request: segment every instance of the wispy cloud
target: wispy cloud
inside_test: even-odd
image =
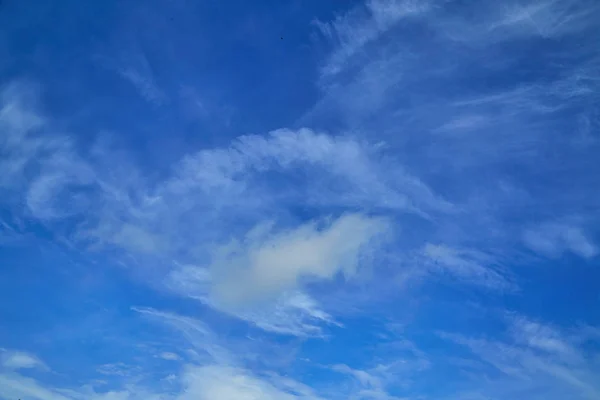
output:
[[[113,71],[130,84],[137,92],[142,99],[155,106],[163,106],[169,101],[169,97],[159,86],[156,81],[155,74],[147,56],[134,38],[129,38],[129,40],[123,40],[121,44],[126,43],[119,55],[114,58],[102,55],[96,56],[94,60],[102,66]]]
[[[544,352],[550,355],[555,355],[564,362],[579,362],[583,361],[579,352],[569,340],[561,333],[551,326],[540,324],[539,322],[530,320],[521,316],[511,318],[512,328],[512,332],[516,342]]]
[[[383,34],[404,19],[419,15],[427,11],[430,6],[429,1],[397,0],[369,0],[363,5],[358,6],[346,14],[337,16],[334,21],[325,23],[318,21],[316,24],[324,36],[335,44],[335,49],[329,57],[321,72],[324,78],[335,76],[347,66],[353,56],[362,51],[364,46],[377,39]]]
[[[160,358],[171,361],[177,361],[181,359],[179,355],[175,353],[169,352],[162,352],[159,356]]]
[[[494,378],[483,369],[477,372],[489,377],[487,383],[481,383],[477,393],[483,395],[500,397],[507,396],[523,396],[527,393],[533,393],[540,398],[561,399],[566,395],[576,399],[595,399],[600,393],[600,388],[593,377],[597,374],[598,365],[567,335],[549,326],[514,315],[510,320],[509,330],[513,333],[513,340],[499,341],[478,338],[474,339],[459,335],[444,334],[443,337],[469,348],[476,357],[491,366],[502,374]]]
[[[48,384],[42,379],[34,379],[15,372],[0,372],[0,397],[8,399],[13,398],[29,398],[43,400],[81,400],[86,399],[103,400],[122,399],[126,400],[149,399],[169,399],[174,400],[197,399],[262,399],[317,400],[321,398],[309,387],[293,379],[268,371],[257,373],[250,370],[245,365],[250,358],[248,346],[245,351],[235,352],[235,342],[241,338],[228,338],[219,336],[200,320],[171,313],[148,308],[134,308],[135,311],[148,318],[158,326],[163,325],[171,329],[179,335],[174,346],[159,354],[159,357],[170,362],[178,362],[177,375],[162,374],[158,382],[142,382],[143,366],[131,366],[121,363],[100,365],[97,370],[101,377],[108,378],[117,376],[124,381],[122,385],[106,387],[101,381],[89,381],[79,386],[59,387]],[[31,360],[39,360],[35,355],[18,352],[10,352],[10,357],[4,357],[3,367],[11,369],[33,367]],[[7,365],[9,360],[20,365]],[[183,359],[174,352],[186,355]]]
[[[0,374],[0,395],[7,399],[23,397],[24,398],[29,397],[38,400],[70,400],[71,398],[62,395],[57,391],[40,384],[33,379],[20,376],[21,375],[12,375]]]
[[[109,158],[122,159],[117,153],[104,145],[95,145],[85,160],[64,136],[42,136],[34,132],[21,140],[21,146],[28,146],[29,142],[60,143],[59,147],[49,147],[45,158],[31,156],[41,167],[34,175],[24,177],[26,203],[31,214],[44,223],[62,226],[69,217],[68,236],[77,246],[110,247],[135,255],[187,260],[185,268],[175,266],[170,273],[169,286],[181,294],[203,298],[207,304],[274,332],[310,335],[321,334],[315,323],[333,321],[311,296],[302,292],[302,286],[313,281],[330,281],[340,273],[350,276],[373,255],[378,241],[390,228],[389,212],[398,211],[428,218],[429,213],[446,213],[453,207],[432,192],[425,184],[405,171],[399,163],[381,157],[381,147],[346,136],[334,136],[305,129],[294,131],[285,129],[262,135],[240,136],[227,147],[201,150],[185,157],[175,165],[173,173],[164,180],[148,184],[127,161],[123,164],[127,174],[112,170]],[[300,222],[287,210],[299,206],[312,208],[309,212],[317,216],[313,222]],[[238,307],[259,299],[269,299],[266,312]],[[208,224],[218,225],[221,229],[199,232],[195,227]],[[380,216],[356,213],[357,208]],[[292,191],[284,177],[295,181]],[[16,135],[12,128],[6,132],[8,138]],[[48,123],[43,128],[48,131],[53,125]]]
[[[246,347],[245,351],[235,351],[236,347],[234,342],[240,338],[227,338],[219,336],[200,320],[171,313],[145,308],[136,308],[135,310],[151,318],[154,322],[168,326],[179,332],[198,353],[193,358],[194,363],[187,364],[179,378],[183,389],[171,398],[180,400],[196,398],[205,399],[221,398],[226,399],[252,398],[263,399],[316,399],[320,398],[310,388],[292,379],[285,378],[274,373],[257,375],[249,370],[244,366],[250,358],[250,348]],[[180,352],[186,348],[187,344],[181,344]],[[206,354],[206,358],[200,354]],[[170,355],[168,359],[174,359]]]
[[[339,364],[332,366],[333,371],[350,376],[353,383],[349,391],[348,398],[357,399],[388,400],[400,400],[404,398],[390,395],[387,386],[396,379],[391,376],[399,372],[394,364],[384,365],[378,365],[377,367],[367,370],[354,369],[344,364]]]
[[[215,363],[230,365],[234,363],[234,357],[220,342],[219,338],[215,336],[214,332],[204,323],[197,319],[163,311],[147,308],[142,308],[134,307],[133,310],[151,318],[157,322],[168,326],[180,332],[195,349],[204,355],[200,354],[201,359],[205,362],[217,362]]]
[[[432,269],[434,273],[448,274],[463,282],[482,286],[496,290],[509,290],[514,289],[514,284],[502,274],[502,270],[497,268],[496,262],[492,256],[476,251],[470,251],[462,249],[456,249],[443,245],[436,245],[429,243],[422,248],[422,254],[425,267]]]
[[[524,232],[523,237],[524,243],[532,250],[544,256],[551,257],[559,257],[565,252],[570,252],[584,258],[591,258],[596,256],[599,251],[597,246],[589,239],[584,231],[576,225],[558,222],[548,222],[537,227],[528,229]]]
[[[270,400],[283,399],[287,400],[300,399],[308,400],[311,399],[316,400],[318,397],[310,393],[293,394],[276,385],[277,381],[273,383],[258,378],[254,376],[247,371],[224,367],[202,367],[189,370],[183,379],[189,384],[184,393],[178,397],[179,400],[196,399],[208,400],[217,398],[224,399],[261,399]]]
[[[586,38],[597,33],[597,27],[593,22],[600,10],[588,1],[529,1],[497,4],[485,2],[465,8],[452,2],[429,4],[410,18],[386,26],[387,30],[370,30],[369,40],[357,40],[366,56],[358,59],[344,58],[337,70],[345,67],[345,74],[331,74],[319,102],[302,119],[303,123],[327,124],[333,114],[338,124],[358,127],[367,136],[383,137],[409,171],[451,203],[458,212],[452,217],[436,218],[440,243],[462,246],[466,243],[497,249],[500,242],[507,246],[516,245],[527,226],[529,245],[549,255],[548,242],[589,259],[595,254],[592,230],[571,229],[573,251],[558,234],[542,235],[533,226],[553,215],[563,218],[560,213],[580,212],[595,222],[597,215],[590,199],[598,196],[597,182],[588,172],[598,168],[584,142],[592,146],[590,123],[597,120],[587,105],[597,101],[598,83],[595,72],[599,57]],[[369,13],[352,11],[339,17],[345,27],[377,26]],[[542,75],[525,73],[532,58],[540,65],[550,65]],[[559,40],[580,42],[582,47],[576,51]],[[540,50],[527,59],[522,52],[531,48]],[[343,55],[344,45],[337,48]]]
[[[379,207],[418,211],[424,209],[442,209],[451,207],[437,197],[420,181],[403,170],[401,164],[388,165],[382,162],[378,146],[345,136],[334,136],[303,129],[296,131],[281,129],[264,136],[255,135],[238,137],[229,148],[203,150],[185,158],[180,165],[176,176],[168,182],[163,190],[172,195],[179,195],[183,192],[198,191],[220,197],[220,201],[231,200],[229,196],[238,196],[242,193],[260,195],[251,191],[257,189],[248,185],[261,185],[261,176],[273,170],[288,174],[298,187],[293,193],[287,187],[273,188],[276,193],[269,193],[272,200],[291,205],[299,200],[294,193],[302,193],[303,204],[316,206]],[[294,169],[302,169],[307,175],[307,181],[293,173]],[[379,172],[386,168],[390,177],[382,176]],[[259,198],[263,203],[267,198]]]
[[[36,105],[37,99],[35,90],[23,83],[14,83],[2,89],[0,97],[1,102],[0,115],[1,149],[3,156],[1,165],[3,173],[2,186],[23,184],[22,180],[25,169],[29,163],[34,162],[36,158],[48,144],[39,139],[31,138],[31,134],[43,126],[45,120],[32,110]]]
[[[0,395],[7,399],[15,397],[26,397],[41,400],[81,400],[85,399],[102,400],[121,400],[154,399],[190,400],[194,399],[211,400],[217,398],[226,400],[253,399],[319,400],[317,396],[307,389],[297,392],[301,385],[291,385],[286,379],[275,379],[271,381],[253,375],[250,371],[224,366],[200,366],[188,365],[180,377],[181,390],[175,393],[169,392],[152,391],[133,385],[125,389],[105,392],[95,390],[89,387],[70,389],[48,387],[30,378],[26,378],[18,375],[0,375],[1,390]],[[296,388],[296,392],[289,391]]]
[[[5,368],[12,370],[26,369],[33,368],[38,368],[45,369],[47,368],[43,362],[35,356],[26,352],[5,350],[0,350],[0,355],[1,365]]]

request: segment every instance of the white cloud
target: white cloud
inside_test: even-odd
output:
[[[29,212],[34,217],[42,220],[62,218],[81,213],[88,205],[84,196],[80,193],[80,189],[93,184],[93,172],[88,164],[79,159],[68,137],[47,132],[50,128],[48,120],[41,116],[37,106],[37,94],[35,88],[23,82],[19,82],[6,87],[0,95],[0,153],[2,157],[0,164],[0,185],[10,190],[10,194],[5,201],[13,200],[15,194],[23,198]]]
[[[226,309],[224,310],[241,319],[245,320],[266,331],[280,334],[304,337],[310,336],[317,337],[323,335],[322,325],[339,325],[329,314],[322,310],[320,305],[312,298],[306,294],[301,292],[289,292],[280,296],[276,301],[265,304],[260,304],[260,307],[251,307],[239,309]]]
[[[241,220],[258,222],[275,210],[282,212],[292,205],[300,203],[304,206],[399,210],[423,214],[431,210],[446,210],[449,205],[435,196],[427,186],[395,164],[382,165],[379,147],[349,137],[334,136],[303,129],[296,131],[281,129],[263,136],[253,135],[239,137],[227,147],[202,150],[186,157],[176,164],[174,175],[152,185],[148,184],[130,163],[127,157],[114,149],[92,148],[89,155],[82,157],[66,136],[50,132],[41,136],[39,129],[54,130],[50,121],[25,124],[23,120],[46,121],[37,116],[35,106],[21,100],[23,88],[3,91],[2,132],[2,150],[6,155],[0,167],[16,196],[22,197],[15,204],[24,201],[33,216],[46,222],[59,222],[68,217],[76,217],[79,229],[71,235],[73,240],[86,243],[92,242],[120,247],[127,251],[149,254],[189,252],[191,248],[210,239],[222,240],[232,227],[222,224],[234,214]],[[203,232],[203,239],[194,227],[207,224],[219,224],[224,229]],[[294,188],[290,187],[286,178],[294,180]]]
[[[22,369],[39,368],[45,369],[46,367],[44,363],[34,355],[25,352],[17,351],[3,350],[0,354],[1,365],[6,368],[14,370]]]
[[[370,268],[369,258],[378,248],[378,243],[390,230],[390,223],[386,219],[356,214],[347,214],[330,221],[311,222],[288,230],[273,231],[271,226],[262,225],[250,231],[243,239],[218,248],[209,267],[179,266],[170,274],[170,286],[175,292],[198,299],[206,304],[250,322],[266,331],[303,336],[321,335],[320,323],[333,323],[332,318],[325,312],[319,309],[318,303],[301,290],[305,283],[330,281],[339,274],[349,280],[362,268]]]
[[[172,361],[177,361],[181,359],[181,358],[178,354],[170,352],[163,352],[158,356],[161,358],[165,360]]]
[[[356,379],[361,385],[369,389],[374,389],[372,388],[380,389],[383,387],[383,383],[381,377],[375,376],[367,371],[354,369],[344,364],[333,365],[332,369],[337,372],[350,375]]]
[[[136,89],[141,98],[153,105],[157,106],[161,106],[169,102],[169,98],[165,92],[160,88],[156,81],[155,74],[147,56],[135,39],[127,38],[126,40],[122,40],[120,44],[122,48],[121,56],[116,58],[107,57],[102,55],[98,55],[94,58],[103,67],[115,72],[123,78]]]
[[[108,363],[100,365],[96,368],[96,372],[102,375],[107,376],[113,378],[117,377],[122,378],[131,378],[139,375],[142,370],[140,366],[135,365],[131,365],[121,362],[116,362],[114,363]]]
[[[510,27],[516,34],[525,35],[538,35],[545,38],[560,36],[579,31],[584,30],[593,19],[593,14],[594,8],[586,7],[585,2],[581,2],[570,0],[564,1],[548,0],[531,2],[527,4],[518,3],[508,5],[504,10],[499,21],[489,27],[490,31]]]
[[[420,369],[412,364],[405,365],[405,360],[397,360],[389,364],[380,364],[372,368],[366,369],[356,369],[344,364],[338,364],[331,367],[333,371],[346,375],[351,378],[344,398],[354,399],[375,400],[406,400],[406,397],[397,397],[390,394],[389,387],[402,381],[407,378]],[[413,368],[417,370],[410,370]]]
[[[291,378],[280,376],[273,372],[259,368],[251,371],[244,365],[249,361],[256,366],[255,357],[259,357],[261,366],[268,365],[268,353],[263,346],[256,347],[256,338],[234,338],[214,332],[200,320],[171,313],[145,308],[138,308],[134,310],[178,331],[198,353],[193,353],[194,364],[185,364],[183,373],[178,378],[183,389],[175,398],[179,400],[190,399],[204,399],[223,398],[242,399],[246,398],[260,400],[273,398],[298,399],[318,399],[311,388]],[[182,343],[177,351],[181,354],[181,349],[187,349],[188,343]],[[208,357],[199,354],[206,353]],[[262,374],[256,375],[262,370]]]
[[[582,362],[581,355],[569,341],[568,338],[563,336],[557,329],[523,317],[519,316],[511,318],[512,328],[512,332],[516,342],[558,357],[565,362]]]
[[[233,365],[237,362],[235,355],[230,353],[228,349],[222,344],[222,340],[203,322],[197,319],[157,310],[150,308],[144,308],[134,307],[133,310],[170,327],[178,331],[199,353],[200,361],[204,363],[216,363],[226,365]]]
[[[17,374],[0,374],[0,398],[8,400],[18,399],[45,400],[161,400],[174,399],[173,395],[167,392],[163,393],[157,393],[135,385],[130,384],[120,390],[98,391],[90,384],[75,388],[60,388],[45,384],[37,380]]]
[[[59,219],[83,213],[90,205],[86,197],[80,191],[81,187],[88,189],[94,182],[94,174],[87,164],[73,156],[69,148],[69,143],[65,142],[62,148],[39,164],[43,172],[31,181],[26,196],[26,203],[31,213],[40,220]]]
[[[25,169],[44,149],[46,142],[32,137],[33,133],[37,132],[44,126],[45,120],[35,111],[36,101],[35,90],[24,83],[14,83],[2,89],[0,93],[0,155],[0,169],[2,173],[0,177],[0,187],[14,186],[19,187],[23,182]]]
[[[202,150],[184,158],[166,180],[149,185],[131,165],[126,155],[105,146],[94,146],[88,157],[81,157],[68,139],[60,135],[34,135],[31,126],[19,122],[29,109],[25,103],[7,124],[7,151],[12,157],[22,149],[28,149],[26,161],[37,164],[30,176],[23,176],[24,191],[20,192],[31,215],[43,221],[51,229],[69,217],[75,230],[68,235],[75,246],[88,246],[97,249],[104,244],[146,257],[145,261],[154,262],[149,256],[182,259],[210,267],[204,269],[195,267],[174,268],[170,281],[175,290],[198,298],[219,309],[223,309],[264,329],[291,334],[320,335],[318,324],[332,321],[311,296],[296,289],[306,281],[329,281],[339,273],[350,277],[361,262],[359,258],[372,252],[368,245],[387,231],[389,220],[351,213],[360,208],[366,211],[395,209],[422,215],[421,207],[428,210],[447,207],[423,183],[408,174],[396,164],[382,165],[379,147],[348,137],[316,133],[309,129],[275,131],[263,136],[255,135],[239,137],[226,147]],[[265,219],[275,220],[275,226],[292,226],[299,223],[287,210],[294,205],[332,208],[339,212],[352,211],[335,220],[305,223],[286,230],[266,230],[259,234],[257,230],[228,249],[221,246],[221,257],[210,261],[216,243],[222,243],[232,236],[240,237],[252,225],[265,226]],[[234,310],[241,303],[272,299],[268,313],[254,309]],[[197,230],[198,225],[220,227],[212,230]],[[17,94],[4,93],[9,103]],[[286,177],[294,179],[294,188],[289,187]],[[235,278],[236,273],[244,277],[246,284]],[[45,129],[51,130],[51,123],[46,121]],[[114,163],[123,167],[115,170]]]
[[[550,326],[539,323],[517,315],[512,315],[509,319],[509,331],[511,335],[504,341],[479,338],[470,338],[462,335],[442,334],[443,338],[467,347],[479,359],[501,373],[492,379],[472,382],[473,393],[500,398],[518,398],[525,393],[533,393],[540,398],[553,399],[561,399],[566,398],[591,400],[600,397],[600,387],[597,382],[598,367],[589,356],[588,350],[577,346],[570,336]],[[485,365],[474,366],[476,371],[489,377]]]
[[[335,136],[304,129],[295,131],[283,129],[264,135],[240,136],[227,147],[206,149],[185,157],[175,165],[174,173],[163,181],[148,183],[132,165],[128,157],[115,150],[96,146],[84,157],[65,135],[55,133],[51,122],[39,117],[34,101],[24,101],[26,89],[19,88],[2,91],[2,151],[6,153],[0,169],[10,184],[16,205],[25,203],[31,215],[47,224],[59,224],[68,217],[76,224],[76,229],[68,235],[76,244],[117,246],[125,251],[149,255],[192,256],[192,262],[200,259],[196,255],[207,251],[207,243],[224,240],[237,228],[238,232],[275,215],[290,219],[289,206],[337,208],[343,210],[396,210],[425,215],[431,211],[447,211],[450,205],[438,197],[422,182],[409,174],[397,163],[383,161],[380,147],[345,136]],[[223,229],[198,231],[196,226],[218,225]],[[43,136],[37,131],[44,128]]]
[[[366,45],[375,40],[381,35],[405,18],[420,15],[429,9],[429,1],[401,0],[368,0],[364,6],[360,6],[343,15],[339,15],[333,22],[327,23],[317,22],[317,26],[325,36],[335,44],[335,49],[330,56],[321,71],[324,78],[334,76],[343,70],[349,59],[362,49]]]
[[[513,284],[502,275],[494,266],[494,259],[490,256],[478,251],[470,251],[462,249],[457,249],[443,245],[439,245],[428,243],[422,249],[422,254],[425,258],[425,266],[432,272],[436,272],[444,274],[448,274],[467,283],[478,285],[497,290],[509,290],[513,289]]]
[[[570,252],[579,256],[587,259],[595,257],[599,251],[598,247],[592,242],[588,238],[585,233],[580,227],[571,224],[548,222],[537,227],[526,230],[523,235],[524,244],[535,252],[548,257],[559,257],[566,252]]]
[[[480,129],[484,127],[491,122],[488,117],[482,115],[478,115],[466,115],[460,116],[450,121],[443,124],[443,125],[436,129],[436,131],[455,134],[456,133],[462,133]]]
[[[246,304],[245,307],[226,307],[211,298],[211,292],[212,280],[210,271],[206,268],[187,265],[176,268],[170,275],[169,287],[179,294],[193,298],[200,301],[204,304],[248,322],[266,331],[281,334],[299,336],[322,336],[321,324],[336,324],[332,317],[320,309],[320,305],[311,297],[302,291],[296,290],[280,293],[274,300],[263,302]]]
[[[455,8],[449,7],[442,12],[430,15],[427,22],[438,31],[440,35],[468,46],[478,46],[492,45],[513,40],[533,38],[555,38],[581,32],[592,25],[598,10],[587,1],[571,0],[562,1],[550,0],[508,1],[501,3],[486,2],[478,3],[472,10],[471,14],[456,12]],[[478,14],[477,20],[471,17],[472,13]]]
[[[78,387],[61,388],[11,371],[0,373],[0,398],[9,400],[20,398],[36,400],[138,400],[147,399],[166,400],[211,399],[252,400],[284,399],[291,400],[316,400],[320,398],[310,387],[289,377],[281,376],[270,370],[250,370],[243,365],[250,358],[247,351],[233,351],[236,339],[216,335],[202,322],[196,319],[147,308],[135,308],[137,312],[171,328],[182,334],[187,341],[175,340],[176,346],[172,351],[163,351],[157,355],[163,359],[178,363],[179,375],[171,375],[152,383],[148,382],[144,376],[149,372],[143,365],[128,365],[121,362],[102,365],[96,371],[103,376],[118,377],[121,383],[112,384],[108,390],[104,382],[95,380]],[[17,360],[22,368],[26,364],[24,355],[12,351],[12,361]],[[178,353],[185,353],[194,363],[183,362]],[[37,358],[28,354],[28,363]],[[193,346],[196,351],[189,351],[189,345]]]
[[[0,398],[10,400],[19,398],[37,400],[195,400],[212,400],[216,399],[229,400],[319,400],[318,396],[308,387],[288,378],[272,375],[268,378],[257,376],[245,369],[219,365],[186,365],[181,375],[177,378],[180,389],[175,392],[170,391],[152,390],[128,383],[124,388],[107,391],[98,391],[91,385],[73,389],[66,389],[47,386],[33,379],[16,374],[12,375],[0,374]]]
[[[14,374],[0,374],[0,397],[9,400],[20,398],[38,400],[72,400],[72,398],[62,395],[56,391],[42,385],[33,379]]]
[[[240,210],[254,209],[259,210],[263,207],[278,207],[301,203],[305,206],[336,206],[371,209],[376,207],[418,213],[430,210],[448,210],[449,204],[436,196],[425,184],[409,174],[397,163],[386,163],[379,147],[347,136],[335,136],[304,129],[297,130],[281,129],[262,136],[252,135],[238,137],[229,147],[203,150],[184,158],[178,166],[176,175],[162,186],[158,196],[188,211],[195,206],[180,198],[193,192],[202,197],[196,199],[198,205],[210,206],[222,210],[235,206]],[[262,178],[272,173],[276,178],[280,172],[282,180],[274,179],[265,183]],[[289,178],[295,185],[292,191],[283,177]]]
[[[319,398],[309,393],[292,394],[270,382],[252,375],[247,371],[234,368],[218,366],[207,366],[196,368],[191,368],[182,376],[185,388],[176,400],[211,400],[215,399],[232,400],[292,400],[296,399],[315,400]]]
[[[282,293],[295,288],[304,280],[330,280],[340,272],[348,278],[355,273],[360,263],[361,252],[370,251],[367,247],[373,240],[386,232],[389,223],[382,219],[353,214],[347,214],[333,221],[326,227],[319,227],[317,223],[310,223],[291,230],[271,235],[261,233],[248,235],[243,243],[222,250],[218,258],[210,267],[214,282],[212,292],[216,301],[225,305],[235,307],[259,300],[276,297]]]
[[[40,128],[44,125],[45,120],[37,113],[33,111],[37,104],[37,96],[36,89],[24,82],[15,82],[11,84],[3,87],[0,96],[2,107],[0,110],[0,126],[2,126],[2,140],[4,145],[16,144],[17,141],[24,136]]]
[[[131,250],[135,252],[150,254],[155,253],[159,253],[166,248],[165,242],[155,235],[140,227],[129,223],[125,223],[123,224],[117,224],[117,229],[112,235],[108,235],[107,232],[98,231],[94,232],[101,238],[106,238],[108,242]]]

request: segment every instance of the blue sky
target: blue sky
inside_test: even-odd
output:
[[[0,1],[0,399],[7,400],[391,400],[600,399],[600,50],[600,3],[590,0],[460,1],[456,0],[270,1],[27,1]]]

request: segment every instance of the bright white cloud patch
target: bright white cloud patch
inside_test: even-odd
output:
[[[243,243],[228,246],[220,251],[216,261],[210,267],[214,280],[213,293],[217,302],[236,307],[254,301],[271,298],[296,287],[304,280],[330,280],[340,273],[350,278],[360,266],[362,252],[373,251],[366,246],[387,230],[387,222],[382,219],[350,214],[341,217],[320,228],[318,223],[306,224],[295,229],[271,235],[260,228],[248,234]]]
[[[328,282],[338,276],[351,280],[361,269],[370,269],[373,253],[378,251],[382,242],[390,232],[390,222],[384,218],[353,214],[346,214],[336,219],[311,222],[292,229],[276,231],[271,225],[261,225],[252,230],[241,241],[235,241],[216,250],[213,261],[208,267],[180,266],[171,273],[170,280],[172,289],[182,294],[190,296],[251,322],[257,326],[268,331],[302,336],[320,334],[320,329],[314,323],[332,322],[331,316],[319,309],[317,302],[301,291],[303,285],[313,282]]]

